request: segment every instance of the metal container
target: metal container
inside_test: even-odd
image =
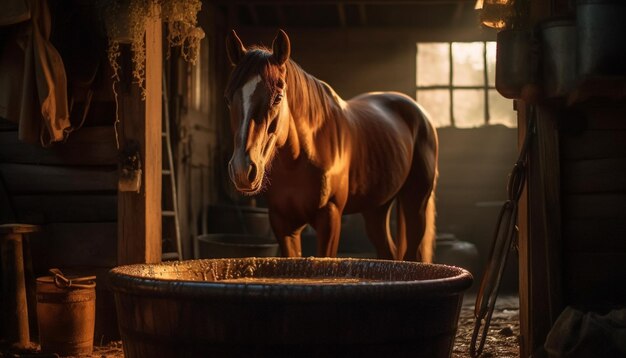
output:
[[[95,276],[79,277],[65,276],[59,271],[51,271],[55,275],[40,277],[36,279],[37,315],[40,342],[42,351],[46,353],[56,353],[62,356],[72,356],[92,353],[93,345],[95,318]]]
[[[228,205],[213,205],[206,208],[206,212],[202,214],[202,233],[222,233],[245,234],[273,237],[269,219],[268,209],[256,207]]]
[[[340,357],[381,356],[450,357],[454,341],[463,293],[472,283],[472,276],[467,270],[451,266],[411,262],[357,259],[308,258],[247,258],[197,260],[117,267],[110,271],[109,279],[115,298],[125,357],[239,357],[244,356],[267,357]]]
[[[576,7],[576,22],[578,41],[578,72],[581,78],[592,76],[603,76],[626,75],[626,24],[626,3],[622,0],[578,0]]]
[[[279,256],[279,246],[276,239],[263,236],[236,234],[228,234],[221,233],[217,234],[208,234],[198,236],[199,252],[201,258],[230,258],[253,257],[270,257]]]
[[[577,78],[576,56],[577,46],[577,32],[574,20],[569,18],[561,18],[545,21],[541,27],[541,43],[542,63],[543,93],[546,98],[552,98],[563,97],[569,94],[576,84]]]
[[[479,255],[477,247],[473,243],[457,239],[453,234],[437,234],[436,244],[435,263],[450,265],[461,267],[469,271],[474,275],[478,274],[479,264]]]
[[[506,98],[513,99],[521,98],[523,87],[530,82],[530,74],[531,70],[530,61],[530,36],[528,32],[521,30],[509,29],[498,32],[497,37],[496,64],[496,73],[495,82],[497,91]]]

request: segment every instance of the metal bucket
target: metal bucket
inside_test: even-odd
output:
[[[202,234],[213,233],[246,234],[270,237],[274,238],[270,224],[268,210],[267,208],[252,207],[231,205],[213,205],[206,208],[206,212],[202,216]]]
[[[208,234],[198,236],[200,258],[226,258],[249,257],[270,257],[279,256],[279,246],[276,239],[262,236],[238,234],[219,233],[217,234]]]
[[[574,20],[566,18],[548,20],[542,24],[542,34],[541,39],[543,83],[544,94],[546,98],[551,98],[562,97],[568,95],[575,85],[577,77],[576,56],[577,41],[576,40],[576,29]]]
[[[78,277],[64,276],[58,269],[51,269],[52,276],[37,277],[37,312],[39,336],[42,352],[49,353],[56,353],[63,356],[70,356],[92,353],[95,321],[95,276]]]
[[[626,75],[626,41],[624,35],[626,31],[626,4],[621,0],[577,0],[576,15],[578,42],[578,72],[581,78],[592,76]]]
[[[526,31],[509,29],[500,31],[497,35],[496,68],[496,72],[495,83],[497,91],[506,98],[513,99],[522,98],[522,88],[530,82],[530,34]]]

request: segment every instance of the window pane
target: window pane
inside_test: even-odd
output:
[[[451,122],[450,119],[450,98],[448,90],[418,90],[416,95],[418,103],[428,112],[429,118],[433,124],[437,127],[450,126]]]
[[[416,82],[417,86],[445,85],[449,85],[449,43],[417,43],[416,76]]]
[[[513,109],[513,101],[509,99],[504,98],[495,90],[489,90],[490,124],[502,124],[508,127],[512,127],[513,128],[517,127],[517,113]]]
[[[453,100],[454,106],[453,111],[455,123],[455,126],[461,128],[467,128],[481,126],[485,124],[484,111],[485,106],[484,95],[484,90],[453,90]]]
[[[481,42],[464,43],[456,42],[452,44],[453,64],[453,85],[458,86],[483,86],[485,81],[483,72],[484,64],[483,49],[485,45]]]
[[[487,48],[486,46],[487,54],[487,62],[488,78],[488,82],[489,86],[495,87],[495,74],[496,52],[496,42],[492,41],[487,43]]]

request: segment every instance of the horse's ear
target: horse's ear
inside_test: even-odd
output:
[[[272,46],[272,52],[273,52],[272,56],[277,63],[281,65],[285,63],[289,59],[290,53],[290,41],[287,35],[283,30],[279,30],[276,36],[273,41]]]
[[[239,61],[246,53],[246,49],[242,43],[242,42],[234,30],[230,30],[232,31],[227,35],[226,44],[227,53],[229,60],[234,67]]]

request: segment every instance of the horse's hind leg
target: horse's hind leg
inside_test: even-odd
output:
[[[377,208],[362,213],[365,223],[366,231],[369,239],[376,249],[377,257],[381,259],[396,259],[396,247],[392,239],[390,230],[389,229],[389,215],[392,201],[389,202]]]

